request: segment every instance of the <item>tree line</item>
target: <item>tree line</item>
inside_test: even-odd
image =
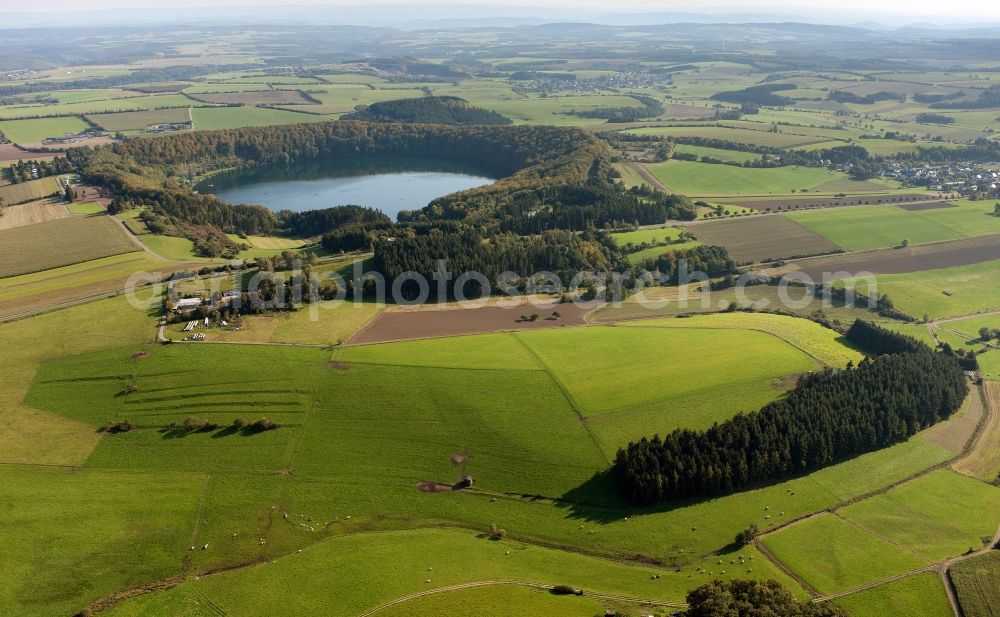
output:
[[[82,151],[82,172],[88,180],[108,187],[121,195],[150,203],[165,214],[212,224],[230,232],[269,233],[278,229],[278,217],[262,215],[251,205],[229,206],[214,198],[193,193],[183,181],[187,177],[221,169],[324,159],[396,156],[453,160],[488,169],[501,179],[493,184],[450,195],[408,217],[412,220],[473,217],[486,218],[519,191],[576,184],[599,177],[610,184],[610,154],[604,142],[580,129],[550,127],[448,126],[341,121],[333,122],[176,134],[152,140],[135,140]]]
[[[501,233],[488,237],[471,227],[449,232],[434,229],[425,234],[408,233],[391,237],[378,237],[374,242],[373,268],[390,280],[409,272],[417,272],[430,282],[432,295],[439,291],[433,277],[439,268],[438,259],[447,258],[446,268],[456,276],[466,272],[477,272],[484,275],[492,288],[496,288],[502,273],[513,272],[519,280],[508,282],[515,286],[538,272],[553,272],[566,284],[579,271],[608,272],[616,266],[616,247],[608,235],[591,232],[580,234],[564,230],[549,230],[537,235],[523,236],[511,233]],[[467,297],[477,297],[482,290],[481,284],[471,281],[461,292]],[[454,281],[449,281],[444,292],[454,297]],[[404,287],[404,295],[411,291]]]
[[[662,115],[665,111],[661,101],[653,97],[637,94],[630,94],[629,96],[639,102],[642,106],[599,107],[588,110],[572,110],[566,113],[577,117],[595,119],[604,119],[610,123],[625,123],[648,118],[654,118]]]
[[[714,100],[741,104],[746,103],[758,106],[782,106],[794,104],[796,100],[775,93],[780,91],[793,90],[797,88],[796,84],[783,83],[753,85],[741,90],[719,92],[709,98]]]
[[[55,158],[48,161],[22,160],[13,162],[7,167],[1,170],[2,176],[8,183],[15,184],[45,177],[70,173],[74,171],[74,167],[72,163],[62,158]]]
[[[373,122],[394,122],[451,125],[511,125],[512,120],[494,111],[474,106],[464,99],[452,96],[427,96],[379,102],[367,106],[359,105],[354,112],[346,114],[341,119],[348,120],[359,120]]]
[[[645,189],[626,190],[614,183],[609,150],[602,141],[580,129],[549,127],[443,126],[342,121],[336,122],[178,134],[151,140],[136,140],[95,148],[72,149],[68,158],[87,182],[107,187],[116,197],[119,207],[149,206],[142,219],[153,229],[192,239],[200,255],[234,255],[240,247],[224,234],[324,236],[324,246],[349,251],[372,244],[379,230],[392,229],[381,236],[423,234],[432,228],[460,222],[486,235],[508,233],[537,235],[548,230],[584,230],[590,227],[610,227],[663,222],[668,219],[690,220],[696,215],[688,199]],[[344,158],[383,156],[433,157],[477,164],[502,177],[496,183],[439,198],[420,210],[401,212],[395,225],[384,214],[354,205],[307,212],[273,212],[259,205],[225,203],[211,195],[193,192],[187,178],[221,169]]]
[[[951,353],[938,353],[915,340],[859,320],[846,334],[850,342],[871,347],[876,354],[845,370],[826,370],[804,376],[786,398],[770,403],[754,413],[739,414],[702,432],[681,428],[663,437],[643,438],[618,451],[612,470],[622,492],[634,505],[647,506],[680,499],[723,494],[757,485],[775,482],[815,470],[858,455],[903,442],[917,432],[949,417],[960,407],[969,389],[957,359]]]

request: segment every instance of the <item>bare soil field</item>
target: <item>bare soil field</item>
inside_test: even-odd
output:
[[[0,162],[27,160],[50,160],[60,155],[54,153],[36,153],[23,150],[13,144],[7,143],[0,143]]]
[[[348,344],[362,344],[412,339],[451,336],[505,330],[548,328],[584,324],[584,316],[594,308],[567,304],[526,305],[510,308],[487,306],[482,308],[403,311],[384,311],[369,324],[350,339]],[[531,315],[533,312],[539,316],[535,321],[520,320],[522,315]],[[561,314],[558,319],[551,319],[553,310]]]
[[[780,209],[785,210],[815,207],[835,207],[877,204],[904,204],[910,202],[919,202],[928,199],[931,195],[909,194],[907,195],[873,195],[862,197],[846,197],[842,198],[830,197],[804,198],[721,200],[721,204],[750,208],[756,210],[769,210],[776,211]]]
[[[205,102],[221,104],[235,104],[251,106],[262,105],[284,105],[315,104],[307,98],[299,90],[265,90],[263,91],[251,91],[193,94],[192,97]]]
[[[898,208],[908,211],[918,211],[958,207],[954,204],[947,201],[932,201],[930,202],[905,203],[897,204]]]
[[[67,217],[69,216],[69,212],[64,202],[51,199],[45,199],[18,205],[6,207],[0,219],[0,231]]]
[[[836,272],[840,271],[857,272],[866,271],[875,274],[897,274],[967,265],[1000,259],[1000,238],[996,235],[992,235],[900,248],[893,248],[813,258],[797,262],[794,266],[799,270],[818,280],[824,272]]]
[[[810,255],[834,251],[838,249],[837,245],[803,226],[783,216],[761,216],[757,217],[720,220],[691,225],[687,228],[703,244],[724,246],[737,262],[754,262],[775,258],[792,257],[798,255]]]

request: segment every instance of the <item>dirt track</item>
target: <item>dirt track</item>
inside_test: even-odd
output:
[[[988,381],[981,386],[986,404],[986,420],[970,451],[951,466],[960,473],[986,481],[992,481],[995,477],[994,472],[1000,465],[1000,432],[1000,385]]]
[[[381,604],[361,613],[360,617],[367,617],[399,604],[422,597],[466,589],[490,586],[507,585],[514,585],[545,590],[551,590],[554,586],[541,583],[516,580],[488,580],[457,584],[431,589],[406,595]],[[652,606],[675,608],[683,608],[685,604],[659,601],[654,600],[594,592],[588,590],[585,595],[607,600],[621,601]]]
[[[669,193],[673,192],[649,171],[643,164],[636,162],[629,162],[624,164],[638,175],[653,188]]]

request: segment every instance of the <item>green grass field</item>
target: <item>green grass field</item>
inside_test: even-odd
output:
[[[876,205],[793,213],[786,215],[848,250],[861,250],[897,246],[905,239],[912,244],[944,241],[979,235],[1000,233],[1000,217],[992,216],[992,206],[982,202],[959,201],[959,207],[935,209],[911,212],[892,205]]]
[[[1000,351],[993,349],[987,353],[977,357],[980,367],[980,371],[984,378],[995,381],[1000,380]]]
[[[146,234],[141,237],[142,243],[155,253],[165,259],[183,261],[211,261],[211,258],[202,257],[195,254],[194,245],[193,241],[186,238],[156,234]]]
[[[87,216],[90,215],[103,214],[106,210],[104,206],[98,203],[71,203],[68,207],[71,213],[75,215]]]
[[[992,514],[1000,508],[1000,489],[948,470],[940,470],[909,482],[886,493],[849,506],[839,511],[839,515],[862,526],[879,536],[935,562],[959,555],[971,548],[977,550],[983,547],[983,538],[992,538],[997,526]]]
[[[846,590],[893,575],[921,568],[930,561],[891,544],[833,514],[824,513],[762,538],[764,546],[799,576],[816,589],[828,593]]]
[[[666,227],[655,229],[642,229],[633,231],[613,233],[612,236],[619,245],[623,247],[631,243],[638,246],[643,243],[648,243],[668,241],[675,241],[683,230],[675,227]],[[696,239],[665,246],[654,246],[628,254],[628,258],[631,263],[641,263],[644,259],[656,257],[666,252],[689,249],[700,244]]]
[[[172,107],[174,108],[157,109],[145,111],[141,111],[88,115],[87,119],[108,131],[114,132],[142,130],[151,125],[170,123],[181,123],[190,121],[190,114],[189,107]]]
[[[665,163],[647,164],[648,168],[660,181],[673,190],[683,194],[700,196],[717,195],[753,195],[784,194],[805,190],[822,192],[826,186],[838,182],[845,182],[845,176],[822,168],[803,167],[745,168],[726,165],[717,165],[686,161],[672,161]]]
[[[119,254],[136,251],[136,247],[121,228],[108,217],[71,217],[0,231],[0,277],[31,273]]]
[[[856,364],[863,358],[862,354],[850,346],[845,339],[836,332],[811,321],[776,314],[762,313],[733,312],[693,317],[637,321],[628,325],[649,327],[739,330],[743,329],[764,332],[774,336],[805,352],[823,365],[839,368],[846,366],[850,362]]]
[[[448,457],[453,448],[467,449],[485,486],[532,488],[554,494],[574,488],[606,465],[549,373],[532,361],[532,353],[512,334],[499,334],[343,348],[334,356],[348,367],[345,371],[326,367],[322,350],[199,346],[156,349],[152,357],[134,362],[126,351],[119,350],[47,364],[28,400],[39,409],[59,408],[62,413],[96,426],[112,419],[128,419],[150,428],[104,440],[87,464],[97,466],[226,467],[251,453],[244,444],[266,436],[226,438],[216,451],[197,448],[189,457],[173,454],[212,441],[211,435],[194,435],[181,439],[164,439],[156,428],[191,414],[209,414],[224,424],[239,414],[285,414],[290,426],[275,433],[274,439],[296,432],[301,440],[294,454],[257,452],[251,464],[276,469],[291,464],[302,473],[319,477],[363,474],[364,461],[350,462],[349,452],[361,449],[368,438],[384,442],[402,428],[412,451],[387,449],[398,462],[380,461],[384,469],[397,470],[403,479],[450,479]],[[599,353],[613,337],[653,340],[662,347],[672,340],[685,341],[697,331],[652,331],[636,328],[577,328],[550,332],[574,335],[564,340],[588,353]],[[216,392],[211,383],[227,383],[253,365],[265,353],[271,377],[257,379],[256,405],[246,406],[236,393]],[[542,473],[532,462],[553,447],[551,435],[564,431],[566,437],[555,442],[571,451],[554,458],[565,473]],[[498,391],[500,383],[512,381],[519,385],[508,395],[473,404],[477,397],[463,390]],[[132,376],[141,394],[115,397],[122,388],[122,379],[96,379],[108,374]],[[244,362],[236,358],[209,374],[197,367],[215,365],[238,349],[255,350]],[[371,420],[367,408],[383,409],[382,430],[357,432]],[[556,338],[525,336],[551,333],[537,332],[523,334],[529,343],[552,353]],[[554,372],[579,393],[587,391],[579,385],[588,375],[562,372]],[[531,409],[548,409],[544,415],[523,416],[521,396],[533,396]],[[762,333],[748,333],[777,349],[791,349],[786,343]],[[677,386],[663,386],[659,394],[650,383],[642,397],[672,395]],[[419,414],[432,413],[439,417],[443,408],[449,415],[420,428]],[[772,397],[767,375],[784,372],[773,366],[762,374],[763,392]],[[792,350],[793,368],[812,364],[799,352]],[[181,356],[188,372],[166,371]],[[60,375],[89,375],[85,381],[65,381]],[[425,444],[413,434],[416,428],[429,432]],[[708,383],[733,376],[723,373],[702,380]],[[364,386],[374,381],[383,385],[378,393]],[[733,341],[740,331],[718,331]],[[353,411],[360,396],[371,402]],[[673,360],[679,365],[689,359],[683,355]],[[444,451],[435,454],[436,444],[445,445]],[[745,370],[738,379],[751,379]],[[219,456],[217,463],[202,457]],[[526,459],[522,465],[509,459]],[[410,396],[399,396],[408,387]],[[497,417],[498,409],[510,410]]]
[[[783,377],[814,369],[817,365],[804,353],[771,335],[746,330],[674,329],[596,327],[584,329],[564,329],[520,333],[516,335],[539,359],[569,396],[575,408],[583,415],[605,454],[610,457],[631,439],[654,433],[663,434],[679,427],[705,428],[738,412],[753,410],[783,393],[777,382]],[[750,365],[725,350],[734,344],[761,361]],[[634,359],[637,353],[646,361],[637,367]]]
[[[768,340],[761,351],[813,364],[782,340],[760,332],[623,328],[572,328],[515,335],[507,333],[341,348],[332,355],[340,365],[328,366],[329,353],[319,349],[225,345],[140,346],[153,335],[148,314],[114,299],[0,327],[9,363],[18,367],[11,409],[19,423],[0,432],[5,456],[29,460],[86,460],[87,473],[131,473],[138,477],[191,472],[210,475],[196,534],[179,541],[209,548],[189,554],[192,572],[288,556],[289,561],[308,555],[317,541],[358,531],[415,527],[450,522],[483,530],[496,523],[521,540],[533,539],[601,555],[655,555],[682,570],[663,569],[663,579],[636,576],[635,585],[652,585],[664,597],[678,602],[686,589],[713,578],[737,576],[777,577],[796,587],[752,548],[718,557],[701,558],[729,543],[736,531],[755,521],[763,527],[827,507],[937,463],[951,454],[921,438],[775,486],[641,514],[620,507],[600,474],[608,464],[553,377],[586,395],[588,376],[557,360],[551,372],[542,365],[562,344],[579,357],[636,353],[634,341],[645,338],[669,349],[697,333],[711,332],[747,349]],[[744,367],[706,377],[695,375],[688,353],[649,352],[650,345],[638,349],[660,364],[638,393],[643,397],[677,391],[675,381],[698,379],[702,383],[750,378]],[[246,436],[218,430],[181,436],[161,431],[167,423],[193,416],[226,424],[234,417],[256,418],[263,414],[286,425],[274,432]],[[450,482],[460,473],[449,458],[458,451],[468,454],[467,469],[480,489],[498,494],[422,493],[415,486],[422,480]],[[208,577],[228,591],[211,601],[252,603],[254,582]],[[171,596],[193,583],[137,602],[152,614],[175,614]],[[100,437],[93,427],[125,417],[141,427],[131,432]],[[606,503],[604,507],[519,497],[518,493],[566,496],[574,501]],[[557,559],[587,559],[558,552],[545,572],[574,573]],[[78,607],[95,595],[70,590],[65,604]],[[104,331],[115,323],[119,337],[80,337],[77,332]],[[15,590],[3,606],[17,606],[31,598],[25,590]],[[164,551],[164,558],[184,559],[184,546]],[[579,567],[606,582],[614,579],[598,569]],[[311,602],[348,601],[328,594]],[[73,555],[82,548],[69,541],[64,550]],[[773,394],[764,371],[761,392]],[[134,350],[150,351],[150,357],[132,359]],[[139,389],[120,397],[129,382]],[[52,425],[65,437],[53,441]],[[78,446],[85,435],[92,451]],[[584,578],[578,584],[598,589]],[[476,577],[488,574],[467,567]]]
[[[114,615],[158,614],[154,603],[165,602],[170,612],[186,610],[197,597],[207,598],[229,614],[262,615],[279,611],[285,615],[358,614],[381,603],[416,592],[470,582],[501,580],[521,580],[552,584],[564,583],[588,591],[666,600],[681,594],[687,578],[675,575],[652,580],[653,569],[627,565],[508,541],[491,541],[468,532],[452,530],[419,530],[365,534],[331,539],[272,563],[195,581],[167,593],[165,598],[142,598],[109,614]],[[344,593],[324,593],[332,585],[343,586]],[[567,602],[578,610],[582,603],[572,596]],[[383,582],[377,585],[365,584],[375,576]]]
[[[81,465],[101,438],[92,427],[56,414],[34,409],[22,404],[41,362],[67,355],[81,354],[110,346],[138,343],[152,338],[148,311],[131,307],[123,297],[78,306],[20,321],[0,324],[0,338],[5,342],[0,348],[0,362],[4,367],[4,387],[0,392],[0,461],[13,464],[68,465]],[[0,279],[0,283],[14,281],[22,277]]]
[[[1000,308],[1000,292],[993,283],[1000,269],[1000,261],[990,261],[971,265],[922,271],[904,274],[878,275],[877,280],[879,294],[889,294],[897,307],[910,315],[921,316],[926,314],[934,318],[969,315]]]
[[[955,587],[963,613],[968,617],[987,617],[994,614],[1000,600],[1000,552],[993,551],[984,555],[971,558],[956,564],[949,570],[949,575]]]
[[[196,107],[191,110],[195,130],[210,130],[256,126],[280,125],[328,121],[326,117],[314,115],[281,110],[251,107],[202,108]]]
[[[92,470],[68,472],[63,469],[2,466],[0,480],[5,488],[1,503],[7,522],[0,531],[4,567],[0,577],[0,604],[7,614],[57,615],[74,613],[83,605],[115,591],[174,574],[182,568],[185,552],[195,527],[197,505],[207,478],[199,474],[143,473]]]
[[[0,302],[24,298],[39,294],[57,292],[79,286],[96,286],[105,281],[119,278],[123,279],[135,272],[146,270],[153,270],[165,264],[142,252],[129,252],[79,263],[11,277],[0,278]]]
[[[951,617],[953,613],[940,577],[935,571],[912,576],[838,599],[834,602],[845,609],[851,617],[907,617],[918,615],[925,617]]]
[[[626,299],[618,306],[607,306],[590,314],[590,321],[601,323],[611,321],[633,320],[722,311],[732,305],[742,310],[762,311],[780,308],[798,316],[810,318],[818,311],[822,311],[822,316],[846,326],[859,318],[868,320],[877,319],[879,315],[864,307],[858,308],[844,306],[832,303],[827,307],[819,300],[803,305],[786,306],[782,299],[777,286],[769,285],[749,285],[740,292],[732,288],[705,293],[688,288],[673,288],[655,287],[642,290],[642,295],[635,294]],[[789,293],[786,297],[797,299],[802,297]],[[898,324],[903,322],[886,322]]]
[[[723,126],[666,126],[634,129],[628,132],[640,135],[675,136],[694,136],[732,141],[749,144],[782,148],[800,146],[827,141],[824,137],[769,132],[764,125],[756,130]]]
[[[78,116],[57,117],[23,120],[8,120],[0,121],[0,130],[11,142],[21,144],[40,144],[43,139],[51,137],[60,137],[66,134],[82,132],[91,128]]]
[[[724,161],[742,163],[751,161],[760,160],[761,155],[755,153],[700,146],[696,146],[685,144],[677,144],[674,149],[674,152],[695,155],[699,157],[707,157],[716,158]]]
[[[980,328],[996,329],[1000,328],[1000,314],[974,316],[940,324],[941,328],[953,331],[970,338],[978,339]]]

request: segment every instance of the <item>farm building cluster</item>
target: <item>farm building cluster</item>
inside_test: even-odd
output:
[[[68,133],[59,137],[50,137],[43,139],[42,143],[47,145],[52,144],[65,144],[74,143],[88,139],[111,136],[108,131],[97,129],[92,129],[86,131],[75,133]]]

